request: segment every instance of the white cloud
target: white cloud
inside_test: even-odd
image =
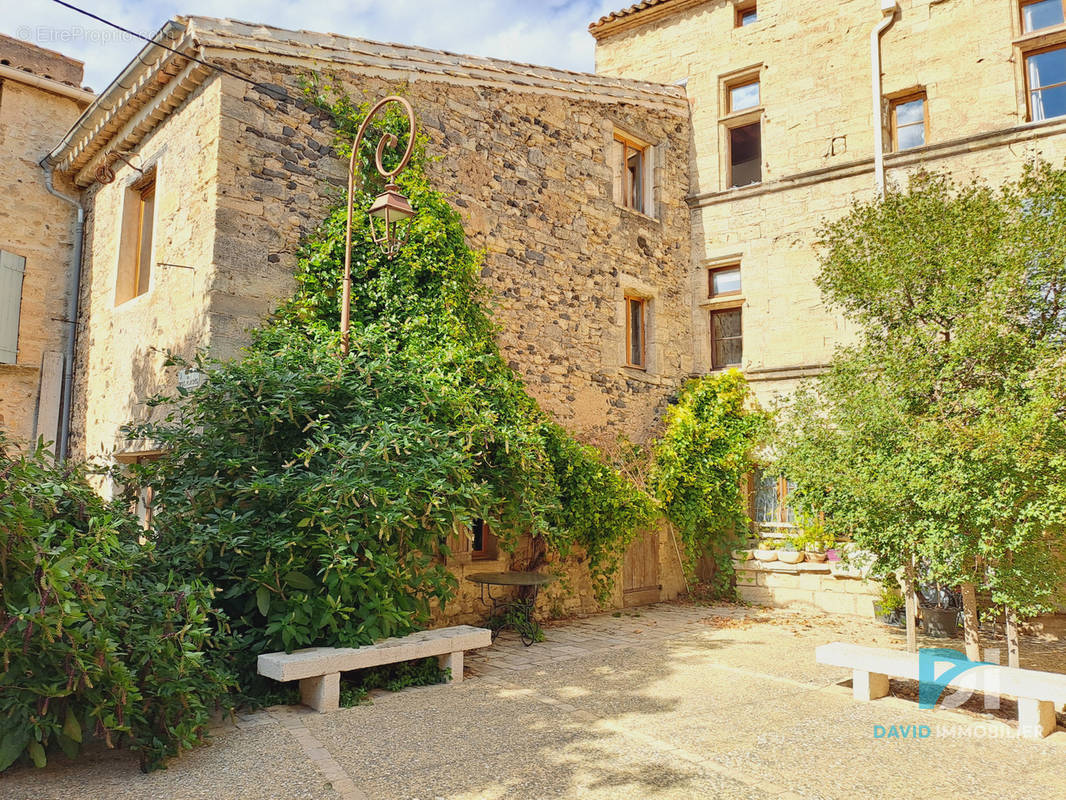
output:
[[[395,42],[584,71],[594,70],[594,43],[587,31],[588,23],[632,0],[403,0],[319,0],[305,3],[288,0],[181,0],[71,0],[74,4],[144,35],[153,35],[167,19],[182,13],[226,17],[276,26],[336,33],[389,42]],[[135,55],[143,43],[47,0],[5,0],[6,8],[0,22],[0,32],[59,51],[85,62],[85,83],[98,91],[103,89]]]

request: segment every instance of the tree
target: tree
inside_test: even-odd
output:
[[[968,656],[979,657],[976,591],[983,588],[1007,613],[1009,622],[1052,608],[1063,587],[1066,511],[1066,171],[1037,162],[1027,165],[1020,180],[997,190],[977,182],[959,186],[944,174],[918,173],[905,189],[891,190],[883,200],[856,204],[847,216],[822,228],[820,285],[826,301],[858,325],[858,343],[838,350],[827,373],[799,391],[777,434],[781,468],[800,485],[795,502],[804,509],[824,511],[831,526],[877,554],[883,569],[910,568],[916,559],[927,565],[929,578],[962,588]]]

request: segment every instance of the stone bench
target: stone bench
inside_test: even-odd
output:
[[[287,653],[271,653],[258,655],[257,670],[260,675],[283,682],[299,680],[301,703],[321,712],[339,709],[340,672],[436,656],[442,668],[451,670],[450,683],[462,682],[464,651],[491,645],[491,630],[463,625],[453,627],[417,632],[406,636],[387,639],[377,643],[356,648],[315,647]]]
[[[1040,738],[1050,735],[1056,728],[1056,706],[1066,702],[1066,674],[1053,673],[988,664],[967,669],[949,677],[943,667],[937,671],[936,682],[942,686],[973,690],[989,695],[1013,697],[1017,700],[1019,735],[1030,738]],[[838,642],[818,646],[815,659],[820,664],[853,669],[853,695],[856,700],[869,701],[889,694],[889,677],[922,681],[919,654]],[[949,659],[938,658],[940,664]]]

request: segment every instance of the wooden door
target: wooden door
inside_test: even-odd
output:
[[[656,602],[660,599],[659,560],[659,537],[656,531],[642,533],[637,537],[626,552],[623,567],[623,603],[625,607],[643,605]]]

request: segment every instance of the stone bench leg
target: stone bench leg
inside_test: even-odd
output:
[[[453,684],[463,681],[464,650],[449,654],[439,655],[438,659],[441,669],[451,669],[449,682]]]
[[[299,682],[301,702],[315,710],[321,712],[335,711],[339,709],[339,692],[340,672],[302,679]]]
[[[853,670],[853,695],[855,700],[868,701],[884,697],[889,694],[889,679],[888,675],[859,670]]]
[[[1054,702],[1030,698],[1017,698],[1019,733],[1024,738],[1042,738],[1048,736],[1055,731],[1057,724]]]

